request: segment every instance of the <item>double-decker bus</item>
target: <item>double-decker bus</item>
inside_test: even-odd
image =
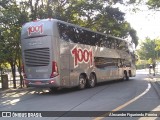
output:
[[[131,77],[135,76],[136,72],[135,65],[135,57],[133,52],[129,48],[129,43],[122,39],[104,34],[97,32],[75,25],[62,21],[54,19],[44,19],[26,23],[22,28],[21,37],[22,53],[24,73],[24,79],[26,86],[44,87],[48,87],[52,90],[62,87],[63,88],[78,87],[83,90],[86,86],[90,87],[94,87],[97,83],[106,81],[111,80],[124,79],[128,80],[130,76]]]

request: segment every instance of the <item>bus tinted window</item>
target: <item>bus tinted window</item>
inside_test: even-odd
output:
[[[98,36],[97,34],[83,29],[76,27],[67,25],[62,23],[58,23],[58,25],[60,37],[61,38],[66,41],[68,41],[76,43],[89,45],[93,46],[97,45],[98,41],[102,38],[102,36]]]
[[[126,50],[126,42],[124,41],[120,41],[119,46],[119,50]]]
[[[104,35],[89,31],[85,29],[84,29],[74,26],[61,23],[58,23],[59,32],[60,36],[60,38],[68,42],[73,42],[75,43],[88,45],[95,46],[104,47],[108,48],[121,50],[128,51],[127,43],[124,41],[117,39],[113,37],[108,37]]]
[[[58,24],[59,30],[60,39],[61,38],[64,40],[69,41],[69,37],[68,34],[69,36],[68,31],[68,27],[64,24]]]
[[[114,58],[110,58],[100,57],[96,57],[94,58],[95,64],[95,66],[98,68],[103,68],[111,66],[118,67],[118,59]]]
[[[112,40],[113,39],[109,38],[107,40],[107,47],[110,48],[112,47]]]

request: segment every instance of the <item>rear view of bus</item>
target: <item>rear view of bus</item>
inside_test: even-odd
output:
[[[31,86],[38,86],[44,87],[42,86],[52,87],[57,86],[59,85],[58,81],[59,77],[58,65],[57,60],[58,62],[58,58],[56,57],[58,53],[57,50],[58,50],[58,46],[55,39],[56,39],[56,35],[55,35],[57,31],[53,29],[55,25],[53,20],[49,19],[47,19],[43,20],[35,21],[27,23],[22,27],[21,38],[22,51],[23,65],[24,79],[25,83],[28,87]]]

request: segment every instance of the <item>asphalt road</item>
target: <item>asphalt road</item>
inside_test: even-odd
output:
[[[74,120],[72,119],[81,120],[99,120],[103,119],[116,120],[129,120],[127,119],[136,120],[145,120],[149,119],[150,120],[154,119],[158,120],[159,118],[155,117],[144,119],[144,117],[129,117],[131,116],[123,117],[105,117],[108,113],[108,111],[154,111],[152,110],[160,111],[160,96],[158,96],[157,92],[153,85],[153,81],[150,79],[145,71],[137,71],[137,77],[132,78],[128,81],[117,81],[107,82],[102,84],[98,84],[95,88],[90,88],[82,90],[78,90],[74,88],[70,89],[64,89],[54,93],[51,93],[47,90],[43,90],[39,89],[35,90],[21,91],[9,93],[4,93],[0,95],[0,111],[44,111],[62,111],[60,113],[62,117],[54,116],[56,117],[38,118],[40,120],[46,119],[49,120]],[[96,116],[92,115],[92,112],[98,114],[97,110],[98,111],[104,111],[100,114],[103,116]],[[13,119],[17,120],[22,118],[1,118],[0,119],[6,119],[8,120]],[[72,115],[75,117],[65,117],[66,114]],[[34,119],[36,118],[23,118],[22,120]],[[83,111],[87,111],[85,116]],[[66,112],[68,111],[75,111],[73,112]]]

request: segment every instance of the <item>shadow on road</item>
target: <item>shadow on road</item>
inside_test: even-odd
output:
[[[47,91],[40,89],[39,90],[39,94],[37,91],[37,94],[44,95],[60,95],[74,92],[78,92],[87,90],[91,89],[95,89],[102,86],[107,86],[115,84],[118,84],[124,82],[131,82],[135,79],[134,78],[130,78],[128,81],[124,80],[117,80],[107,81],[96,84],[97,85],[93,88],[90,88],[86,87],[85,89],[81,90],[80,91],[77,87],[69,88],[62,88],[53,92],[54,91],[46,90]]]

